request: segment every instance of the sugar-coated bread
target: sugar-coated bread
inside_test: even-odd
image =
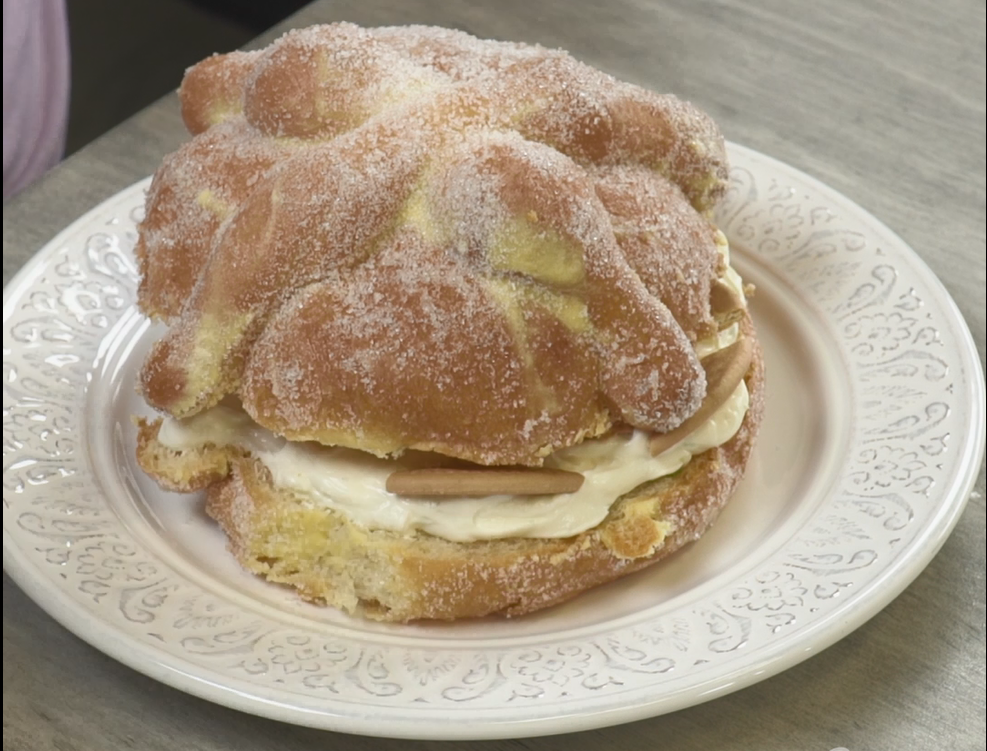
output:
[[[716,367],[699,356],[732,323],[755,345],[746,378],[751,405],[738,432],[720,447],[706,450],[672,475],[646,483],[615,500],[603,522],[574,536],[455,542],[420,531],[407,534],[368,528],[314,500],[280,486],[245,442],[174,450],[159,440],[160,421],[140,420],[137,456],[142,468],[168,490],[205,491],[207,511],[226,531],[232,552],[245,569],[296,588],[302,597],[384,621],[528,614],[651,564],[703,534],[743,476],[763,410],[763,362],[737,277],[725,266],[725,242],[708,217],[727,185],[724,139],[708,116],[686,102],[621,82],[558,51],[531,45],[479,40],[462,32],[422,27],[366,29],[343,23],[292,31],[264,50],[213,56],[188,70],[180,91],[183,116],[193,140],[163,161],[151,184],[136,249],[141,275],[137,304],[169,329],[152,348],[139,379],[148,404],[173,418],[190,418],[230,397],[260,426],[289,441],[311,441],[387,457],[427,451],[479,473],[510,466],[525,480],[554,453],[617,431],[641,430],[654,448],[662,436],[687,432],[712,409]],[[723,391],[735,392],[751,348],[725,345],[746,353]]]
[[[615,79],[555,49],[477,39],[461,32],[421,27],[370,29],[336,23],[290,32],[263,51],[214,56],[189,70],[179,94],[192,141],[165,160],[152,182],[138,240],[141,309],[170,326],[149,356],[140,379],[147,402],[174,416],[187,418],[234,394],[257,422],[283,436],[387,454],[415,448],[485,464],[539,465],[551,452],[603,433],[618,423],[664,433],[687,419],[703,399],[706,383],[692,344],[716,330],[708,299],[721,262],[707,213],[726,188],[727,165],[722,137],[708,116],[689,104]]]

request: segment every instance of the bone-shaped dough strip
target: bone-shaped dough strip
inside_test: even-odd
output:
[[[426,468],[393,472],[387,479],[386,488],[388,492],[408,497],[481,497],[500,494],[523,495],[551,495],[577,492],[585,479],[580,473],[544,468],[519,469],[484,468],[476,469]],[[652,436],[650,443],[651,453],[656,456],[682,440],[713,415],[737,387],[749,368],[753,353],[753,342],[747,338],[742,338],[733,344],[706,357],[701,361],[707,376],[707,395],[697,412],[672,432]]]

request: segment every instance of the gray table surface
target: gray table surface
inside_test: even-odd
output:
[[[692,100],[711,112],[729,138],[771,155],[822,180],[877,216],[920,254],[948,288],[970,326],[983,364],[985,328],[985,3],[977,0],[822,0],[806,4],[776,0],[609,0],[486,0],[339,0],[313,3],[283,27],[347,19],[364,25],[426,23],[458,27],[478,35],[560,46],[615,75]],[[968,749],[985,747],[985,478],[982,464],[975,490],[955,531],[923,574],[880,614],[826,651],[762,683],[703,705],[627,725],[555,737],[454,744],[465,749],[778,749]],[[55,623],[4,576],[3,749],[341,749],[449,748],[438,742],[381,741],[290,726],[216,706],[157,683],[109,659]],[[3,282],[63,227],[105,198],[153,171],[161,158],[185,139],[174,94],[166,97],[73,156],[4,207]],[[268,42],[280,28],[256,41]]]

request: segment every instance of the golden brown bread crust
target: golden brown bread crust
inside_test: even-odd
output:
[[[228,534],[231,551],[244,568],[273,581],[294,586],[303,598],[380,620],[453,619],[494,614],[517,616],[559,603],[585,590],[653,564],[705,533],[729,498],[743,475],[762,416],[764,379],[762,355],[758,347],[746,379],[751,405],[738,433],[724,445],[697,456],[677,474],[643,485],[620,499],[600,526],[566,539],[513,539],[456,544],[422,533],[408,538],[392,532],[366,530],[334,513],[272,487],[266,470],[258,461],[238,453],[212,449],[183,458],[156,443],[157,424],[141,423],[138,457],[145,470],[158,478],[180,466],[189,490],[208,486],[206,508]],[[213,480],[229,466],[229,475],[218,481]]]
[[[623,423],[662,433],[685,421],[704,396],[704,376],[691,344],[715,331],[707,299],[720,259],[707,213],[724,191],[727,165],[722,137],[708,116],[687,103],[619,81],[556,50],[476,39],[462,32],[426,28],[362,29],[346,23],[289,32],[265,50],[212,57],[189,70],[180,91],[184,118],[194,139],[165,161],[152,180],[136,247],[142,278],[137,301],[147,315],[165,320],[170,330],[153,346],[140,379],[148,403],[176,417],[189,417],[233,394],[257,422],[282,436],[388,454],[414,448],[485,464],[539,466],[547,454]]]

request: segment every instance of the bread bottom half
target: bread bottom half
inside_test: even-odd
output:
[[[274,582],[293,586],[304,599],[377,620],[454,619],[491,615],[518,616],[560,603],[586,590],[651,565],[698,538],[711,526],[742,478],[763,413],[763,359],[757,347],[746,381],[750,396],[750,408],[737,434],[725,444],[696,456],[676,474],[643,484],[616,501],[601,524],[577,535],[560,539],[513,538],[462,543],[452,542],[421,532],[410,535],[364,528],[335,511],[274,485],[263,463],[237,449],[208,446],[194,451],[173,451],[156,441],[160,421],[138,421],[138,460],[143,469],[167,489],[190,492],[205,489],[207,513],[221,525],[229,540],[229,548],[243,568]]]

